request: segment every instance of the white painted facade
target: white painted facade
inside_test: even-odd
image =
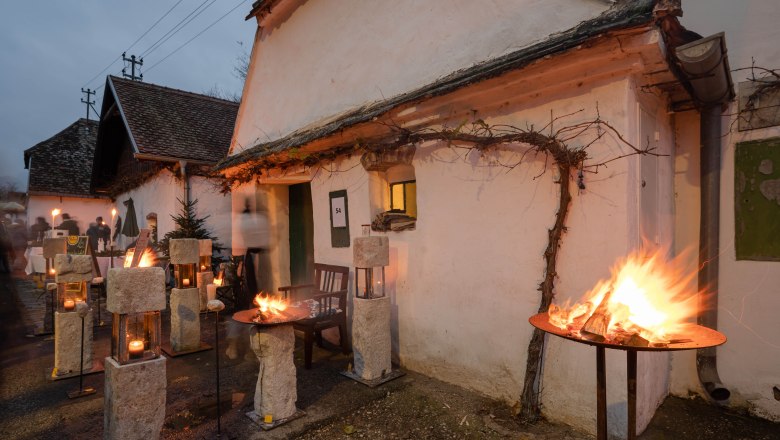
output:
[[[748,408],[753,414],[780,422],[780,402],[774,396],[773,387],[780,387],[780,318],[780,262],[737,261],[734,246],[735,229],[734,202],[734,153],[736,143],[780,136],[780,126],[739,132],[734,128],[722,138],[722,163],[720,207],[719,328],[730,340],[718,350],[718,369],[722,382],[732,393],[731,404]],[[732,69],[750,67],[752,57],[757,66],[776,69],[780,66],[780,48],[777,44],[780,9],[774,0],[750,0],[739,2],[724,0],[683,0],[685,15],[681,21],[687,27],[705,36],[725,30],[730,65]],[[675,159],[676,221],[675,248],[680,249],[697,245],[699,229],[699,149],[698,116],[694,111],[674,115],[677,132],[677,154]],[[674,355],[672,373],[672,393],[684,396],[690,391],[701,392],[696,373],[694,356],[689,352]],[[727,133],[737,110],[735,102],[724,113],[722,132]],[[732,72],[735,84],[747,80],[749,71]]]
[[[417,185],[418,220],[414,231],[390,232],[391,260],[386,284],[392,300],[393,357],[403,366],[514,403],[520,396],[531,329],[526,320],[537,310],[547,231],[553,224],[558,195],[552,170],[541,176],[544,161],[535,159],[508,172],[499,165],[519,156],[509,152],[469,155],[437,143],[418,147],[413,163]],[[594,16],[608,7],[608,2],[522,1],[487,8],[475,2],[442,3],[345,1],[329,2],[281,2],[258,30],[232,145],[232,153],[338,117],[342,112],[414,89],[455,71],[531,44]],[[640,91],[637,84],[651,63],[622,51],[604,60],[592,60],[587,53],[556,66],[554,78],[533,75],[553,61],[542,61],[505,81],[417,104],[394,114],[413,126],[424,120],[458,124],[466,114],[493,123],[544,126],[551,116],[587,109],[572,122],[592,119],[597,102],[601,116],[638,146],[650,139],[667,158],[629,157],[586,177],[587,189],[574,195],[558,265],[557,301],[578,298],[604,276],[617,259],[640,245],[642,235],[678,251],[698,240],[698,181],[685,167],[697,164],[698,124],[689,114],[669,115],[666,100]],[[314,261],[352,267],[352,249],[331,247],[328,192],[347,189],[351,239],[382,209],[383,176],[362,169],[356,156],[327,165],[335,174],[318,168],[233,189],[233,242],[240,242],[240,213],[247,201],[268,211],[271,234],[271,271],[274,287],[289,283],[289,233],[286,184],[311,180],[314,215]],[[743,323],[758,322],[764,335],[780,335],[780,325],[771,312],[780,309],[777,270],[767,263],[721,262],[722,306],[753,315],[736,324],[722,314],[722,330],[732,339],[719,353],[722,380],[758,398],[756,413],[773,418],[780,412],[771,399],[771,382],[777,386],[780,351],[772,338],[759,343]],[[548,336],[542,388],[543,407],[546,417],[595,432],[595,349]],[[670,389],[679,395],[698,387],[693,352],[680,355],[639,353],[638,428],[642,430]],[[626,415],[625,354],[607,351],[608,396],[610,433],[625,433]],[[733,158],[727,150],[724,156],[721,244],[729,244],[733,224]],[[623,151],[613,138],[605,138],[590,147],[594,162],[618,155]],[[661,53],[656,34],[643,43]],[[746,373],[745,358],[756,359],[755,368]],[[708,29],[687,23],[690,29],[706,34]],[[755,301],[769,306],[744,309]]]
[[[165,234],[175,229],[175,224],[171,216],[180,214],[182,206],[178,200],[184,200],[184,186],[183,181],[168,170],[164,170],[140,186],[117,196],[115,204],[118,215],[126,220],[127,208],[123,203],[131,197],[133,201],[139,228],[148,228],[146,216],[151,213],[157,213],[158,238],[162,239]],[[231,220],[231,197],[220,193],[216,183],[211,180],[197,176],[190,176],[190,198],[199,200],[196,206],[196,215],[201,218],[207,216],[206,225],[210,232],[217,237],[224,247],[230,248],[232,243]],[[119,246],[129,244],[128,238],[123,238]]]
[[[43,217],[50,225],[52,221],[51,211],[59,208],[61,213],[68,213],[73,219],[77,221],[81,233],[85,234],[90,222],[94,222],[99,215],[108,222],[110,221],[111,201],[107,198],[95,198],[56,196],[30,195],[27,204],[27,223],[28,227],[35,223],[37,217]],[[59,225],[62,221],[62,216],[57,216],[54,226]]]

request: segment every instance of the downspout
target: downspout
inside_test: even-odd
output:
[[[185,205],[189,203],[190,199],[190,190],[189,177],[186,170],[187,165],[187,161],[181,160],[179,162],[182,181],[183,181],[183,201]]]
[[[722,109],[735,96],[728,63],[724,34],[720,33],[706,38],[702,38],[676,48],[675,53],[682,81],[686,82],[700,113],[700,219],[698,287],[700,292],[698,324],[717,330],[718,315],[719,237],[721,152]],[[709,396],[717,403],[724,403],[730,398],[730,392],[721,382],[717,368],[717,351],[715,347],[697,350],[696,362],[699,380]]]

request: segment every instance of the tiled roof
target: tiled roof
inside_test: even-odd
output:
[[[98,122],[82,118],[47,140],[43,141],[24,151],[25,168],[30,168],[29,177],[28,194],[42,194],[88,196],[94,195],[90,192],[90,183],[98,126]]]
[[[238,108],[238,103],[152,84],[109,76],[108,81],[113,89],[123,115],[139,153],[169,158],[196,160],[215,163],[226,156],[232,136]]]

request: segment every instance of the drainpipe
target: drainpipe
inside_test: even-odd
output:
[[[186,170],[187,165],[187,161],[181,160],[179,162],[183,184],[183,200],[185,204],[189,203],[190,197],[190,190],[189,177]]]
[[[720,33],[677,47],[675,51],[677,66],[680,70],[681,79],[688,87],[700,112],[700,141],[701,145],[700,168],[700,222],[698,286],[700,292],[706,292],[706,297],[700,297],[697,323],[717,330],[718,312],[718,289],[720,192],[722,107],[735,97],[727,56],[724,33]],[[698,350],[696,360],[699,379],[709,396],[718,403],[724,403],[730,398],[730,392],[721,382],[717,369],[716,347]]]

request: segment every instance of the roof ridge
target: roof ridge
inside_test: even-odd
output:
[[[197,98],[209,100],[238,107],[239,103],[232,101],[207,95],[170,87],[148,82],[136,81],[118,77],[113,75],[109,75],[112,81],[118,81],[126,84],[130,84],[133,86],[137,86],[149,88],[154,88],[172,92]]]

